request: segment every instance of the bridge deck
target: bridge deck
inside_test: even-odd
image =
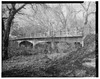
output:
[[[82,36],[72,36],[68,37],[43,37],[31,38],[23,38],[11,40],[12,41],[21,41],[25,40],[32,41],[79,41],[84,37]]]

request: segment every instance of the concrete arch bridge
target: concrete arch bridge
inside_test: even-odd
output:
[[[20,39],[15,39],[10,41],[17,41],[20,47],[20,45],[22,42],[24,43],[26,40],[28,44],[28,42],[33,43],[29,45],[32,45],[33,44],[33,46],[36,45],[37,43],[39,43],[39,42],[48,42],[51,43],[51,47],[54,48],[55,45],[60,42],[76,43],[75,42],[78,42],[82,44],[82,46],[85,46],[83,45],[83,36],[68,36],[68,37],[35,37],[35,38],[20,38]],[[23,41],[24,41],[24,42]]]

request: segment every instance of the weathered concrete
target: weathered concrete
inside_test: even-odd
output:
[[[54,43],[57,42],[55,43],[60,42],[70,42],[68,43],[80,42],[82,45],[83,47],[83,36],[71,36],[67,37],[48,37],[34,38],[25,38],[10,40],[13,41],[18,41],[19,44],[20,42],[26,40],[34,44],[33,45],[33,46],[39,42],[51,42],[51,46],[54,50],[56,44]]]

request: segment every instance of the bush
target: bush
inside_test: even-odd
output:
[[[82,44],[79,42],[75,42],[74,45],[75,43],[75,48],[78,49],[82,48]]]
[[[46,42],[43,42],[36,44],[34,47],[36,53],[40,53],[45,54],[50,53],[51,49],[51,44]]]
[[[96,35],[94,34],[88,34],[84,39],[84,49],[85,47],[88,52],[92,52],[96,50],[95,47],[96,49]]]
[[[35,54],[33,53],[35,52],[31,49],[27,49],[24,47],[20,47],[16,48],[9,48],[9,49],[8,53],[9,57],[18,56],[22,55],[27,56]]]
[[[70,52],[75,51],[75,47],[74,44],[66,42],[60,42],[57,44],[58,50],[58,52],[61,53],[66,53]]]
[[[96,37],[95,34],[89,34],[84,38],[83,42],[84,40],[84,46],[88,46],[89,45],[93,42],[96,41]]]

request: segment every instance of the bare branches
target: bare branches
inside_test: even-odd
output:
[[[92,13],[87,14],[85,20],[85,24],[89,23],[88,22],[88,18],[91,14],[95,14],[95,12],[90,12]]]
[[[36,4],[30,4],[33,11],[34,9],[35,13],[37,9],[38,9]],[[34,8],[34,6],[35,6],[35,7]]]
[[[18,12],[17,13],[17,14],[26,15],[24,13]]]
[[[36,14],[38,10],[38,8],[36,4],[30,4],[32,9],[34,12],[33,18],[34,17],[35,17]]]
[[[8,5],[6,5],[7,8],[10,12],[11,8],[8,7]]]
[[[89,10],[90,4],[91,2],[88,3],[87,12]]]
[[[24,4],[16,10],[15,11],[16,13],[23,8],[26,4]]]
[[[80,11],[73,11],[74,15],[74,19],[75,18],[77,17],[75,16],[83,10],[78,10]]]
[[[83,6],[83,2],[81,5],[84,9],[86,12],[86,9],[84,5]]]
[[[84,8],[85,12],[85,24],[84,22],[85,26],[88,22],[88,19],[89,15],[94,14],[96,13],[94,12],[89,12],[89,10],[91,2],[88,2],[87,8],[82,4],[80,5]]]
[[[17,9],[15,7],[16,3],[12,3],[14,4],[10,4],[12,5],[12,9],[15,10]]]
[[[63,13],[62,9],[62,5],[58,4],[58,5],[59,6],[54,9],[53,10],[56,15],[59,19],[63,26],[64,28],[66,25],[67,17],[63,15],[65,14]],[[56,8],[57,8],[57,9],[56,10]]]
[[[91,2],[89,2],[87,7],[87,9],[83,3],[81,5],[85,11],[88,11],[90,6]]]
[[[92,14],[95,14],[95,12],[92,12],[88,14],[88,16]]]
[[[65,17],[63,12],[61,8],[61,5],[59,3],[61,15],[63,16],[65,22],[63,23],[66,23],[67,17]]]
[[[39,4],[44,8],[46,9],[51,8],[49,6],[44,3],[43,4]]]

